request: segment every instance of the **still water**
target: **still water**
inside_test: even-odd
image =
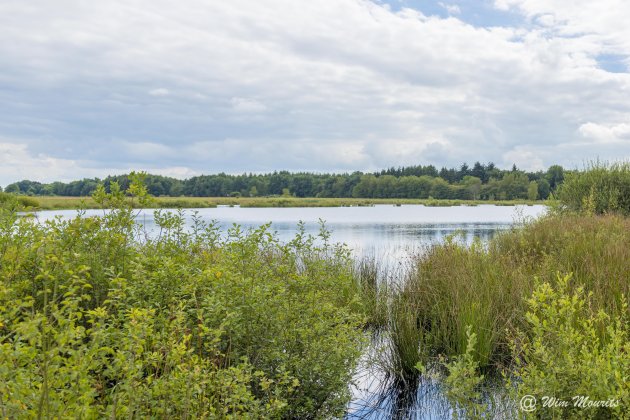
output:
[[[254,208],[224,207],[201,209],[189,209],[184,212],[188,225],[191,226],[194,212],[206,222],[215,221],[224,233],[234,224],[238,224],[245,228],[252,228],[271,222],[271,227],[281,240],[289,240],[295,235],[298,222],[303,221],[307,233],[316,235],[320,229],[320,220],[324,221],[327,230],[331,231],[331,242],[345,242],[358,256],[367,252],[390,256],[441,240],[446,236],[457,232],[462,240],[469,242],[475,237],[486,240],[499,230],[509,228],[513,223],[529,218],[535,218],[545,211],[545,206],[498,206],[490,205],[443,207],[427,207],[420,205],[378,205],[370,207],[292,208]],[[41,221],[59,216],[63,218],[73,217],[77,212],[73,210],[41,211],[36,215]],[[138,211],[138,219],[150,233],[154,228],[153,209]],[[102,210],[86,210],[86,216],[102,214]]]

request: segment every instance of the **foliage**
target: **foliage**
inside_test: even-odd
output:
[[[572,211],[584,212],[590,214],[620,213],[626,216],[630,215],[630,163],[626,162],[621,163],[607,164],[598,161],[591,163],[584,171],[568,173],[559,192],[559,198],[566,208]]]
[[[571,291],[569,284],[571,275],[563,277],[559,275],[555,286],[547,282],[538,284],[528,302],[528,310],[526,314],[527,326],[513,343],[516,366],[512,375],[517,401],[525,395],[533,395],[538,402],[536,411],[532,413],[531,417],[584,419],[593,418],[622,418],[629,414],[630,406],[630,338],[628,326],[628,308],[625,302],[619,314],[614,316],[592,307],[591,293],[586,294],[583,287],[578,287]],[[603,406],[597,407],[590,404],[597,401],[607,402]],[[551,397],[569,404],[554,403]]]
[[[531,181],[528,186],[527,195],[529,200],[536,200],[538,197],[538,190],[539,192],[538,183],[535,181]]]
[[[468,326],[466,330],[467,340],[467,344],[465,352],[457,356],[451,361],[445,364],[448,374],[444,380],[444,385],[446,389],[446,395],[453,406],[455,417],[461,412],[465,413],[466,418],[478,417],[483,413],[485,408],[481,402],[481,397],[480,386],[485,376],[479,374],[479,363],[474,356],[475,349],[477,341],[477,336],[472,330],[472,326]]]
[[[40,204],[38,200],[32,197],[22,196],[4,192],[0,192],[0,208],[12,210],[19,210],[35,208],[39,207]]]
[[[525,172],[515,169],[501,170],[491,163],[486,165],[476,162],[472,168],[465,164],[458,169],[454,168],[437,170],[434,166],[413,166],[388,169],[373,173],[354,172],[341,174],[295,173],[284,171],[262,174],[229,175],[224,173],[198,176],[183,180],[156,175],[144,175],[144,183],[149,193],[155,196],[233,197],[278,196],[332,198],[384,198],[486,200],[527,199],[529,182],[536,181],[540,187],[539,195],[543,200],[549,196],[549,184],[553,181],[552,191],[562,180],[556,171],[562,167],[555,166],[555,172]],[[67,183],[55,182],[47,184],[25,180],[8,185],[5,190],[25,195],[58,196],[88,196],[97,189],[99,184],[103,184],[106,192],[110,192],[110,185],[117,184],[123,192],[128,189],[130,181],[124,174],[103,179],[84,179]]]
[[[193,228],[185,230],[183,214],[155,211],[155,235],[147,235],[144,227],[136,223],[130,192],[136,204],[150,200],[140,174],[131,178],[127,192],[112,182],[108,191],[98,186],[93,199],[104,207],[114,207],[97,217],[86,217],[80,212],[71,220],[56,219],[43,223],[5,211],[0,217],[0,411],[3,417],[93,418],[102,417],[217,418],[328,418],[342,414],[349,397],[347,386],[363,345],[363,311],[359,302],[347,248],[329,244],[325,230],[319,240],[300,232],[290,244],[281,243],[267,226],[246,232],[236,225],[223,238],[214,224],[207,225],[194,216]]]

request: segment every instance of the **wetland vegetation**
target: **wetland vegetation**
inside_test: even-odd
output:
[[[630,168],[626,165],[596,165],[567,175],[557,194],[560,200],[547,216],[523,222],[483,243],[463,244],[452,238],[414,255],[406,270],[388,271],[377,258],[355,260],[346,246],[332,243],[324,227],[317,238],[300,231],[292,241],[281,241],[265,226],[245,232],[236,225],[224,239],[214,225],[198,220],[186,230],[181,214],[158,209],[155,218],[160,233],[150,237],[134,219],[134,207],[151,204],[146,187],[138,174],[131,177],[127,194],[115,183],[95,189],[94,203],[113,210],[95,218],[79,214],[71,220],[56,219],[41,223],[15,213],[27,205],[6,194],[0,219],[0,411],[4,417],[93,417],[326,418],[343,416],[350,398],[349,387],[362,355],[374,353],[367,361],[386,372],[388,383],[396,394],[388,415],[401,418],[419,415],[413,402],[422,383],[435,380],[450,405],[444,415],[456,417],[623,418],[630,414],[630,353],[628,297],[630,289],[630,210],[627,191]],[[574,395],[605,403],[546,407],[524,412],[518,404],[527,395],[571,401]]]

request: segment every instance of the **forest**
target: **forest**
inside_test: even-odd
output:
[[[197,176],[183,180],[159,175],[147,175],[145,182],[149,193],[154,196],[225,197],[248,197],[281,196],[330,198],[389,198],[483,200],[547,199],[563,181],[566,171],[559,165],[550,166],[547,171],[529,172],[518,169],[515,165],[509,170],[497,168],[493,163],[483,164],[477,162],[471,167],[465,163],[458,168],[443,168],[439,170],[431,165],[393,168],[371,173],[358,172],[337,174],[282,171],[264,174],[250,174],[232,175],[223,173]],[[102,182],[108,192],[111,182],[117,182],[124,190],[129,185],[127,174],[100,178],[78,180],[66,183],[61,182],[43,183],[25,180],[6,185],[5,191],[24,195],[47,196],[90,196]]]

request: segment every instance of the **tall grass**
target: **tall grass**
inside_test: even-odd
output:
[[[379,330],[387,324],[387,316],[389,308],[388,292],[389,288],[389,283],[388,279],[384,277],[386,270],[381,261],[373,256],[366,255],[356,260],[353,269],[353,275],[358,286],[358,291],[366,319],[366,326]]]
[[[390,317],[394,342],[394,357],[399,359],[403,371],[408,372],[418,363],[426,364],[440,356],[454,356],[466,353],[468,340],[467,329],[470,325],[477,341],[474,357],[482,368],[499,367],[509,362],[511,357],[510,340],[516,330],[525,327],[526,298],[532,294],[536,278],[554,283],[557,273],[573,273],[576,283],[592,294],[593,308],[605,310],[613,316],[622,312],[622,296],[630,296],[630,219],[615,215],[593,217],[581,215],[552,215],[496,235],[486,246],[476,241],[471,247],[451,241],[434,246],[424,253],[417,256],[416,265],[409,278],[393,298],[394,303]]]

